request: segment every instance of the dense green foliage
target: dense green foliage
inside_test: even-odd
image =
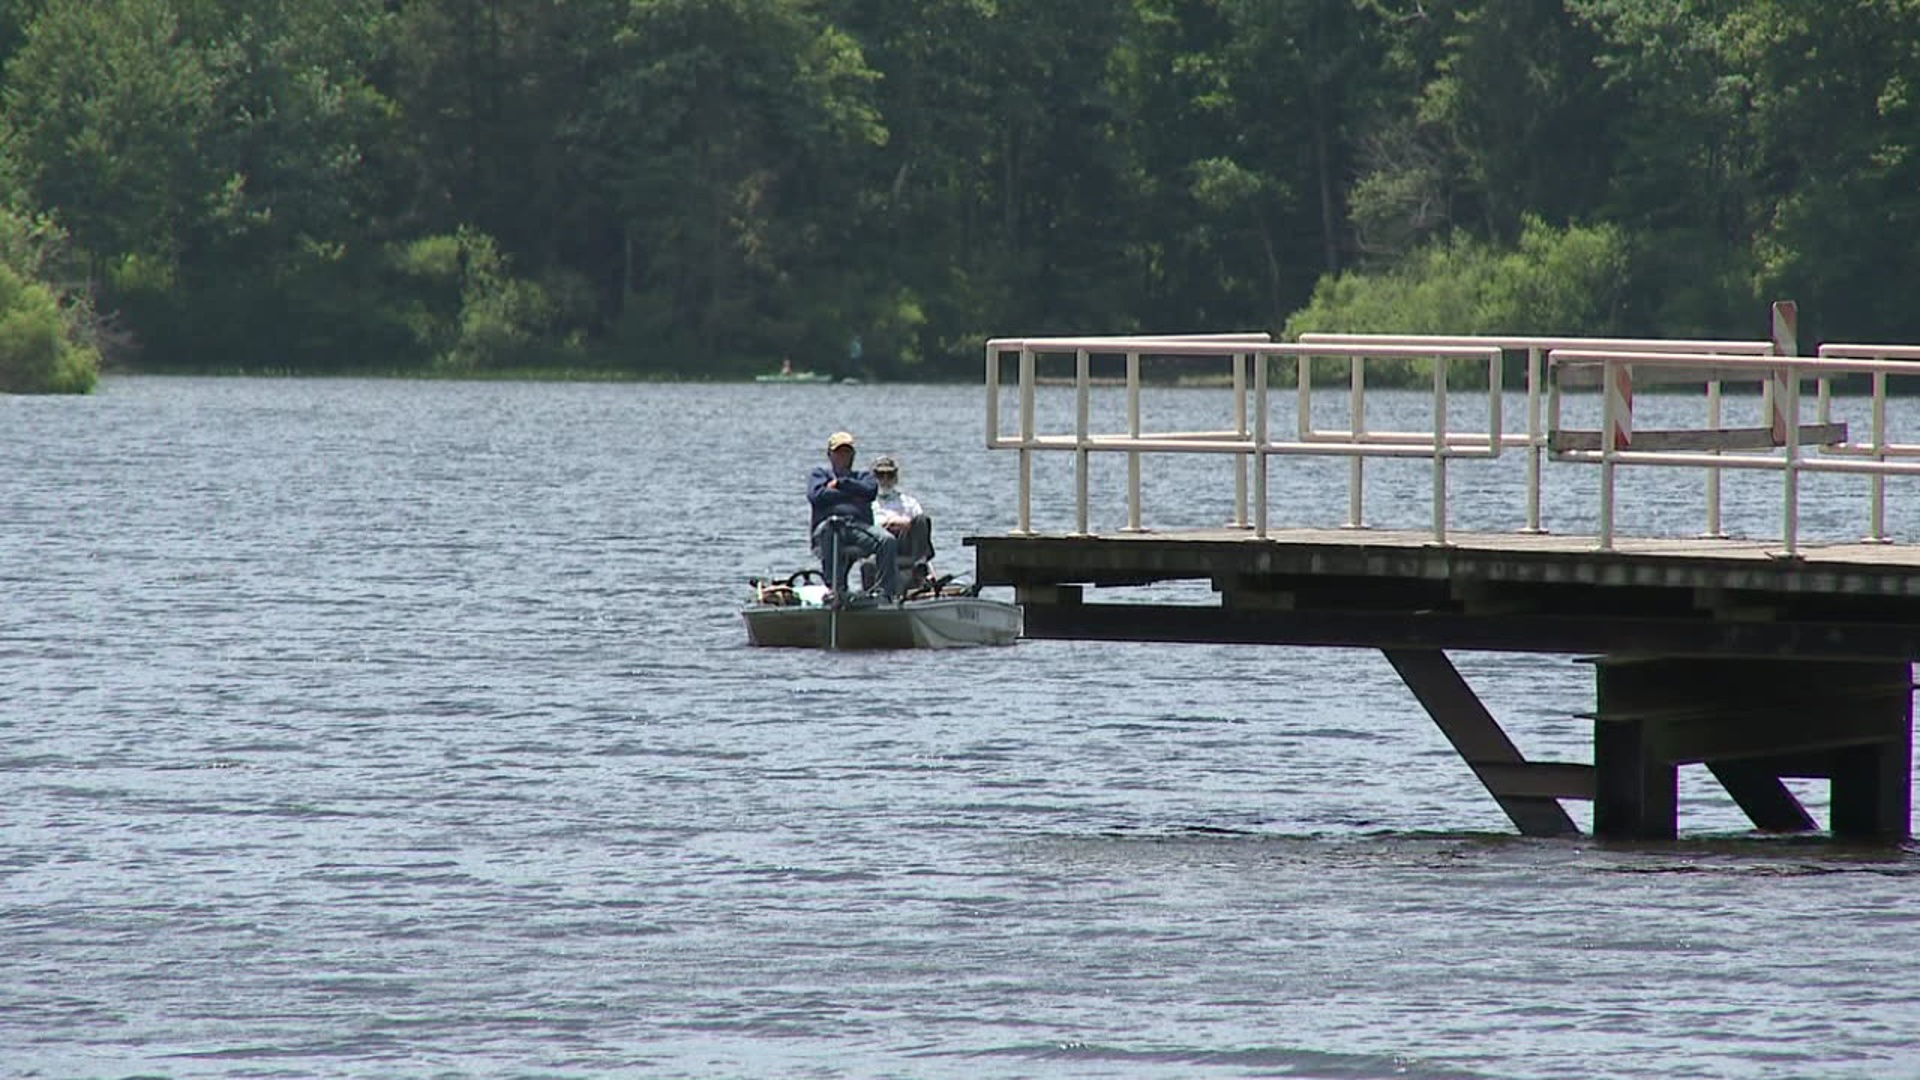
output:
[[[10,385],[88,386],[101,342],[113,363],[159,369],[494,373],[542,368],[728,377],[778,363],[882,377],[971,373],[980,340],[992,333],[1316,328],[1759,336],[1769,298],[1798,298],[1806,340],[1920,338],[1906,294],[1920,256],[1920,0],[437,0],[0,0],[0,200],[20,223],[48,218],[71,238],[57,267],[17,242],[0,256],[0,376]]]
[[[85,393],[93,388],[98,378],[100,359],[95,333],[96,328],[85,293],[66,289],[55,283],[73,277],[66,263],[66,238],[51,222],[0,209],[0,393]]]
[[[1526,219],[1516,248],[1503,251],[1465,235],[1424,246],[1397,265],[1367,273],[1353,272],[1324,276],[1310,303],[1287,320],[1285,331],[1290,339],[1308,332],[1380,332],[1446,334],[1608,335],[1618,323],[1631,261],[1619,229],[1609,226],[1555,230],[1534,216]],[[1412,361],[1375,361],[1369,375],[1384,381],[1407,381],[1419,375]]]

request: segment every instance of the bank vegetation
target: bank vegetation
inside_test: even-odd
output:
[[[100,368],[443,374],[558,371],[637,377],[737,378],[791,358],[798,367],[869,379],[974,377],[980,341],[994,333],[1354,329],[1761,337],[1772,298],[1799,300],[1805,340],[1920,338],[1910,294],[1920,266],[1920,0],[776,0],[0,0],[0,389],[86,390]]]

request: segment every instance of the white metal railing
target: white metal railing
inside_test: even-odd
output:
[[[1143,348],[1180,343],[1228,346],[1250,346],[1271,343],[1271,336],[1263,332],[1209,334],[1127,336],[1072,339],[1089,345],[1084,349],[1048,350],[1044,339],[1037,339],[1038,352],[1024,339],[993,339],[987,343],[986,386],[986,436],[988,448],[1019,448],[1018,532],[1031,533],[1032,450],[1041,448],[1058,449],[1057,440],[1035,435],[1034,399],[1039,351],[1071,351],[1076,353],[1077,435],[1085,435],[1089,420],[1090,356],[1096,352],[1123,352],[1126,357],[1128,438],[1140,439],[1140,365]],[[1009,351],[1019,352],[1019,436],[1010,441],[1000,438],[1000,356]],[[1128,530],[1141,530],[1141,448],[1128,450],[1129,498]],[[1235,429],[1221,434],[1240,439],[1247,434],[1246,370],[1237,358],[1233,364]],[[1077,453],[1078,533],[1088,532],[1089,446]],[[1236,468],[1236,524],[1245,525],[1247,504],[1246,471]],[[1224,355],[1240,355],[1231,348]]]
[[[1545,386],[1545,352],[1560,348],[1619,348],[1653,352],[1681,352],[1736,355],[1772,355],[1777,349],[1772,340],[1720,340],[1589,338],[1524,335],[1390,335],[1323,333],[1302,334],[1300,341],[1308,343],[1374,342],[1404,344],[1485,344],[1528,353],[1527,375],[1528,427],[1524,436],[1506,436],[1527,450],[1526,533],[1541,533],[1541,487],[1543,458],[1547,440],[1541,408]],[[1719,487],[1716,473],[1708,478],[1710,517],[1718,522]],[[1717,410],[1718,388],[1710,390]]]
[[[1252,463],[1252,529],[1260,539],[1268,536],[1267,462],[1273,456],[1300,455],[1431,459],[1432,465],[1432,530],[1437,542],[1445,542],[1447,527],[1446,463],[1452,458],[1497,457],[1502,448],[1501,350],[1495,346],[1455,346],[1371,344],[1310,345],[1275,343],[1258,334],[1224,337],[1135,336],[992,339],[987,346],[987,445],[1020,451],[1017,533],[1031,533],[1032,454],[1045,449],[1075,452],[1076,534],[1089,532],[1089,458],[1094,452],[1115,451],[1129,454],[1128,530],[1142,528],[1138,454],[1149,452],[1232,454],[1238,456],[1235,526],[1247,527],[1243,477],[1246,460]],[[1370,359],[1433,359],[1434,413],[1430,432],[1373,432],[1358,421],[1350,431],[1315,430],[1310,415],[1310,360],[1322,356],[1344,357],[1359,365]],[[1143,432],[1140,417],[1140,365],[1143,356],[1227,358],[1234,392],[1234,426],[1223,430]],[[1072,435],[1040,434],[1034,422],[1038,356],[1048,354],[1075,356],[1076,423]],[[1448,418],[1448,360],[1478,361],[1487,365],[1488,422],[1486,432],[1450,432]],[[1091,356],[1118,355],[1126,357],[1127,431],[1098,434],[1090,430]],[[1271,438],[1268,359],[1278,357],[1296,359],[1300,392],[1295,437],[1290,439]],[[1019,431],[1012,439],[1000,436],[999,365],[1008,351],[1019,355]]]
[[[1920,445],[1888,443],[1885,428],[1886,375],[1920,375],[1912,360],[1920,358],[1920,348],[1909,346],[1824,346],[1819,357],[1778,356],[1758,357],[1644,352],[1625,349],[1554,349],[1547,355],[1553,388],[1549,404],[1551,426],[1559,415],[1562,371],[1597,369],[1604,384],[1624,369],[1641,381],[1704,383],[1709,387],[1707,427],[1695,431],[1696,446],[1665,445],[1660,449],[1634,449],[1631,435],[1622,446],[1618,399],[1604,394],[1598,448],[1558,449],[1552,459],[1600,464],[1599,547],[1613,547],[1614,470],[1621,465],[1703,468],[1715,474],[1726,468],[1777,471],[1782,474],[1782,537],[1786,556],[1798,554],[1799,480],[1803,473],[1861,473],[1874,479],[1870,494],[1870,541],[1886,542],[1884,477],[1891,475],[1920,475],[1920,462],[1888,459],[1920,457]],[[1718,390],[1724,381],[1760,382],[1771,389],[1765,397],[1769,443],[1755,452],[1737,445],[1738,430],[1720,427]],[[1830,430],[1831,380],[1838,376],[1871,375],[1872,438],[1863,445]],[[1818,382],[1818,422],[1810,429],[1801,422],[1801,384],[1810,378]],[[1803,455],[1803,437],[1809,430],[1821,433],[1814,459]],[[1710,503],[1708,536],[1721,535],[1716,503]]]
[[[1268,460],[1293,455],[1347,458],[1350,464],[1348,527],[1363,527],[1364,464],[1368,458],[1426,458],[1432,461],[1432,539],[1445,544],[1449,524],[1446,462],[1455,458],[1498,458],[1508,447],[1526,450],[1526,532],[1540,532],[1542,459],[1600,465],[1599,547],[1611,549],[1614,538],[1614,470],[1621,465],[1692,467],[1707,473],[1707,536],[1724,536],[1720,529],[1719,470],[1768,468],[1783,473],[1783,537],[1788,555],[1798,548],[1798,476],[1805,472],[1857,473],[1872,478],[1870,539],[1886,542],[1884,478],[1920,474],[1920,446],[1888,441],[1885,420],[1886,377],[1920,374],[1920,345],[1826,345],[1816,358],[1774,354],[1792,343],[1506,336],[1306,335],[1297,343],[1276,343],[1264,334],[996,338],[986,344],[986,445],[1019,452],[1018,534],[1032,534],[1033,455],[1044,450],[1075,454],[1075,533],[1089,532],[1090,460],[1095,453],[1122,453],[1128,462],[1126,531],[1142,530],[1140,458],[1143,453],[1208,453],[1234,457],[1234,525],[1268,537]],[[1200,431],[1147,431],[1142,427],[1142,360],[1224,358],[1232,391],[1230,427]],[[1561,431],[1561,390],[1637,379],[1646,385],[1682,381],[1706,387],[1707,415],[1705,428],[1631,435],[1631,397],[1603,394],[1598,432]],[[1433,422],[1431,431],[1373,431],[1366,424],[1364,368],[1382,358],[1433,360]],[[1073,356],[1074,425],[1071,432],[1040,432],[1035,423],[1040,356]],[[1484,431],[1452,430],[1448,418],[1448,369],[1460,360],[1486,364],[1487,421]],[[1092,361],[1096,355],[1125,358],[1126,423],[1123,432],[1094,432],[1091,426]],[[1346,428],[1318,429],[1312,420],[1312,360],[1348,360],[1351,419]],[[1865,443],[1840,436],[1830,417],[1831,379],[1852,375],[1871,376],[1872,435]],[[1528,350],[1527,431],[1503,431],[1501,356],[1508,349]],[[1274,437],[1269,397],[1269,363],[1276,356],[1296,361],[1296,420],[1291,438]],[[1721,428],[1722,382],[1759,382],[1768,428]],[[1007,354],[1018,355],[1018,430],[1002,435],[1001,366]],[[1802,432],[1800,386],[1807,378],[1818,382],[1818,423]],[[1820,458],[1802,455],[1802,433],[1810,434]]]
[[[1886,437],[1887,370],[1873,370],[1871,374],[1871,441],[1864,446],[1850,442],[1823,448],[1828,453],[1861,455],[1883,462],[1890,457],[1920,457],[1920,444],[1890,443]],[[1818,355],[1822,358],[1911,361],[1920,360],[1920,345],[1890,345],[1831,343],[1819,346]],[[1889,543],[1885,522],[1885,475],[1877,473],[1870,475],[1870,541]],[[1817,388],[1817,423],[1831,423],[1830,378],[1820,377]]]

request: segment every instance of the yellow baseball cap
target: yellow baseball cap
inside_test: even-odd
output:
[[[830,436],[827,443],[827,447],[829,451],[843,447],[854,447],[854,438],[849,432],[839,431]]]

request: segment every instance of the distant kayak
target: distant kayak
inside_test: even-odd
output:
[[[791,358],[783,358],[780,369],[777,373],[757,375],[755,381],[761,383],[831,383],[835,381],[832,375],[794,369]]]
[[[837,381],[833,375],[808,371],[792,371],[757,375],[754,380],[759,383],[816,383],[825,384]]]

